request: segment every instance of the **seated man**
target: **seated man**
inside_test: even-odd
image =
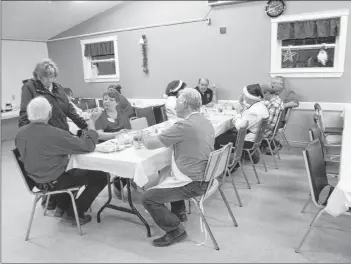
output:
[[[185,206],[184,199],[187,199],[203,195],[208,186],[208,182],[202,182],[210,153],[214,150],[215,131],[211,123],[199,113],[201,104],[201,96],[194,88],[186,88],[178,95],[176,108],[177,116],[182,119],[157,136],[143,136],[143,143],[147,149],[154,149],[173,146],[174,152],[172,156],[172,167],[162,171],[161,179],[166,178],[160,184],[150,189],[144,193],[142,200],[143,205],[150,214],[157,225],[167,233],[165,235],[153,241],[153,246],[168,246],[174,243],[184,240],[187,236],[185,229],[181,222],[186,221]],[[164,203],[171,203],[171,211],[168,210]],[[167,181],[172,183],[167,185]]]
[[[199,85],[194,88],[201,94],[202,105],[207,105],[211,103],[212,103],[213,97],[213,92],[209,87],[208,89],[209,84],[209,80],[205,78],[200,78],[198,84]]]
[[[267,137],[271,136],[273,132],[275,126],[276,126],[280,112],[284,110],[284,107],[282,99],[277,95],[276,96],[276,91],[271,87],[268,86],[263,88],[263,92],[265,100],[265,104],[269,113],[269,117],[266,130],[264,136]],[[269,154],[267,153],[271,154],[266,142],[267,141],[263,141],[262,143],[262,147],[265,148],[263,153]],[[281,145],[278,145],[276,150],[274,151],[278,151],[281,149]],[[272,149],[274,149],[274,145],[272,143]]]
[[[20,153],[20,157],[23,163],[28,176],[36,182],[39,189],[44,190],[58,190],[72,187],[85,185],[85,188],[76,201],[80,224],[85,224],[91,221],[91,216],[85,214],[97,196],[104,188],[107,184],[105,172],[76,169],[65,171],[69,161],[69,155],[74,154],[86,153],[94,151],[98,136],[94,129],[94,123],[101,113],[97,111],[91,114],[91,121],[87,122],[89,130],[83,134],[80,138],[72,135],[67,131],[48,125],[52,112],[51,106],[46,98],[39,96],[30,101],[27,107],[27,111],[30,122],[28,125],[21,127],[16,136],[15,140],[15,144]],[[56,194],[55,199],[60,209],[58,216],[62,217],[63,222],[75,224],[76,222],[70,197],[66,194]]]

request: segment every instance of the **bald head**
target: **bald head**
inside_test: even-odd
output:
[[[198,86],[201,93],[203,93],[208,89],[209,85],[209,80],[206,78],[200,78],[199,81]]]

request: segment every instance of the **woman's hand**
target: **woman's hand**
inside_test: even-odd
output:
[[[94,110],[91,114],[90,119],[94,122],[100,117],[103,111],[102,109],[94,109]]]

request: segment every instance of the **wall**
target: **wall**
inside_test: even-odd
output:
[[[36,63],[40,60],[48,57],[48,52],[46,43],[22,41],[12,41],[2,40],[2,80],[1,78],[2,93],[1,100],[3,107],[5,103],[11,103],[14,105],[19,105],[20,101],[22,82],[24,80],[32,77],[32,73]]]
[[[171,26],[121,32],[117,33],[119,49],[121,84],[125,95],[130,98],[160,98],[168,82],[174,79],[182,79],[190,85],[194,85],[199,77],[208,77],[218,88],[218,99],[237,99],[243,86],[252,83],[269,81],[271,22],[263,10],[267,1],[251,2],[213,8],[210,14],[212,25],[201,22]],[[55,37],[63,37],[109,30],[200,18],[204,18],[210,9],[205,1],[162,1],[140,2],[134,1],[124,3],[97,16]],[[110,83],[88,84],[84,83],[79,38],[48,43],[49,54],[59,65],[61,74],[58,80],[64,85],[72,88],[77,96],[99,97]],[[348,85],[351,81],[351,60],[345,59],[345,73],[341,78],[323,79],[287,79],[287,85],[297,93],[301,101],[312,102],[351,102],[351,90]],[[286,14],[294,14],[351,8],[351,1],[286,1],[287,7]],[[300,112],[293,113],[292,120],[294,126],[290,126],[289,139],[299,141],[308,141],[307,127],[311,124],[311,112]],[[141,67],[142,61],[141,47],[138,43],[142,34],[146,34],[148,38],[149,53],[149,76],[144,74]],[[346,52],[346,58],[351,58],[351,27],[349,25]],[[227,27],[227,34],[223,35],[218,33],[221,26]],[[296,126],[296,130],[291,129]]]

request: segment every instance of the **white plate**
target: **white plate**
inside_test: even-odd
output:
[[[96,145],[96,149],[95,150],[99,152],[106,153],[110,153],[120,151],[124,149],[126,147],[123,145],[119,145],[109,142],[103,142],[103,143]]]

